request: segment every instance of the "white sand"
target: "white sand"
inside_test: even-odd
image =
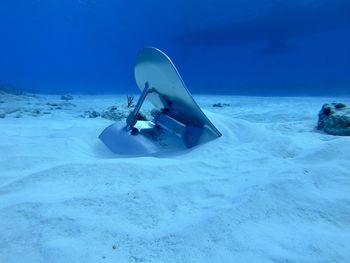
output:
[[[76,107],[67,106],[38,117],[29,116],[34,108],[47,109],[47,101],[61,102],[56,95],[36,98],[5,98],[0,109],[22,108],[21,118],[14,118],[17,113],[11,113],[0,121],[0,262],[250,262],[350,262],[350,137],[335,137],[315,131],[318,112],[323,103],[335,101],[327,98],[271,98],[199,96],[197,100],[223,135],[220,139],[173,157],[113,158],[97,138],[100,132],[112,122],[101,118],[85,119],[76,117],[90,107],[100,110],[115,102],[114,96],[80,96],[71,101]],[[217,108],[210,107],[215,102],[230,103],[231,107]]]

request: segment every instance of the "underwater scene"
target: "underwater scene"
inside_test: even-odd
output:
[[[54,92],[111,93],[137,92],[133,76],[133,69],[136,52],[145,46],[154,46],[164,51],[171,57],[185,79],[192,92],[201,94],[260,95],[349,95],[350,75],[350,2],[345,0],[303,0],[287,1],[273,0],[217,1],[209,0],[171,1],[67,0],[56,1],[24,0],[13,0],[0,2],[1,25],[0,30],[2,40],[0,44],[0,80],[3,85],[14,85],[23,89],[30,89],[48,93]]]
[[[313,262],[350,262],[350,0],[181,0],[177,1],[67,0],[1,0],[0,8],[0,263],[57,262],[243,262]]]

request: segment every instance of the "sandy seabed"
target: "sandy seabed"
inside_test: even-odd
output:
[[[249,262],[350,262],[350,137],[331,136],[315,130],[317,115],[323,103],[337,101],[350,102],[342,98],[282,98],[215,96],[196,96],[196,100],[223,135],[217,140],[174,156],[127,158],[112,156],[98,138],[99,133],[113,122],[102,118],[81,118],[82,112],[91,109],[100,110],[117,102],[124,102],[125,96],[76,96],[71,102],[64,102],[54,95],[41,96],[2,96],[0,108],[8,113],[0,122],[0,262]],[[231,104],[221,108],[211,107],[216,102]]]

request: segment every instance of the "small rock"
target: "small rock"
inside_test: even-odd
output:
[[[317,129],[322,130],[329,134],[333,135],[350,136],[350,108],[346,104],[340,103],[333,103],[329,104],[324,104],[319,114],[318,124]]]
[[[94,110],[92,111],[90,111],[86,112],[89,118],[96,118],[100,116],[101,114],[98,112]]]
[[[45,104],[53,107],[57,107],[60,105],[57,103],[53,103],[49,102]]]
[[[61,96],[61,100],[67,100],[65,101],[71,100],[75,99],[74,98],[71,94],[66,94]]]
[[[129,259],[130,262],[140,263],[145,261],[143,260],[145,259],[137,257],[133,256],[130,256]]]
[[[101,112],[101,117],[107,119],[117,121],[121,120],[128,117],[130,111],[128,110],[122,110],[124,109],[118,110],[120,109],[116,106],[112,106],[108,108],[106,108],[108,109]]]
[[[220,108],[224,106],[220,103],[216,103],[211,106],[216,107],[220,107]]]
[[[32,116],[37,117],[41,115],[41,111],[38,109],[34,109],[31,113]]]
[[[79,117],[84,118],[96,118],[102,115],[98,112],[94,110],[87,110],[89,111],[85,111],[83,114],[79,115]]]
[[[53,102],[49,102],[45,104],[51,107],[48,108],[51,110],[59,110],[61,109],[70,110],[77,106],[76,105],[70,102],[63,102],[59,103]]]
[[[72,109],[76,107],[76,105],[70,102],[64,102],[62,103],[57,107],[63,108],[66,109],[70,110],[68,109]]]
[[[223,104],[219,102],[220,103],[216,103],[211,106],[216,107],[221,107],[219,108],[230,106],[230,104],[224,103]]]
[[[114,111],[118,110],[118,107],[113,105],[114,106],[111,106],[107,109],[110,111]]]

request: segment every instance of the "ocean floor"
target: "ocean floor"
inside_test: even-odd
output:
[[[317,116],[323,103],[338,101],[350,103],[349,99],[337,98],[282,98],[215,96],[196,96],[196,100],[223,135],[217,140],[174,156],[129,158],[122,158],[112,155],[98,139],[99,133],[114,121],[88,115],[94,111],[100,112],[111,106],[126,103],[125,96],[99,96],[75,95],[73,100],[62,100],[56,95],[21,95],[1,94],[0,99],[0,246],[0,262],[215,262],[333,262],[350,262],[350,137],[331,136],[316,130]],[[225,107],[212,107],[220,101]]]

